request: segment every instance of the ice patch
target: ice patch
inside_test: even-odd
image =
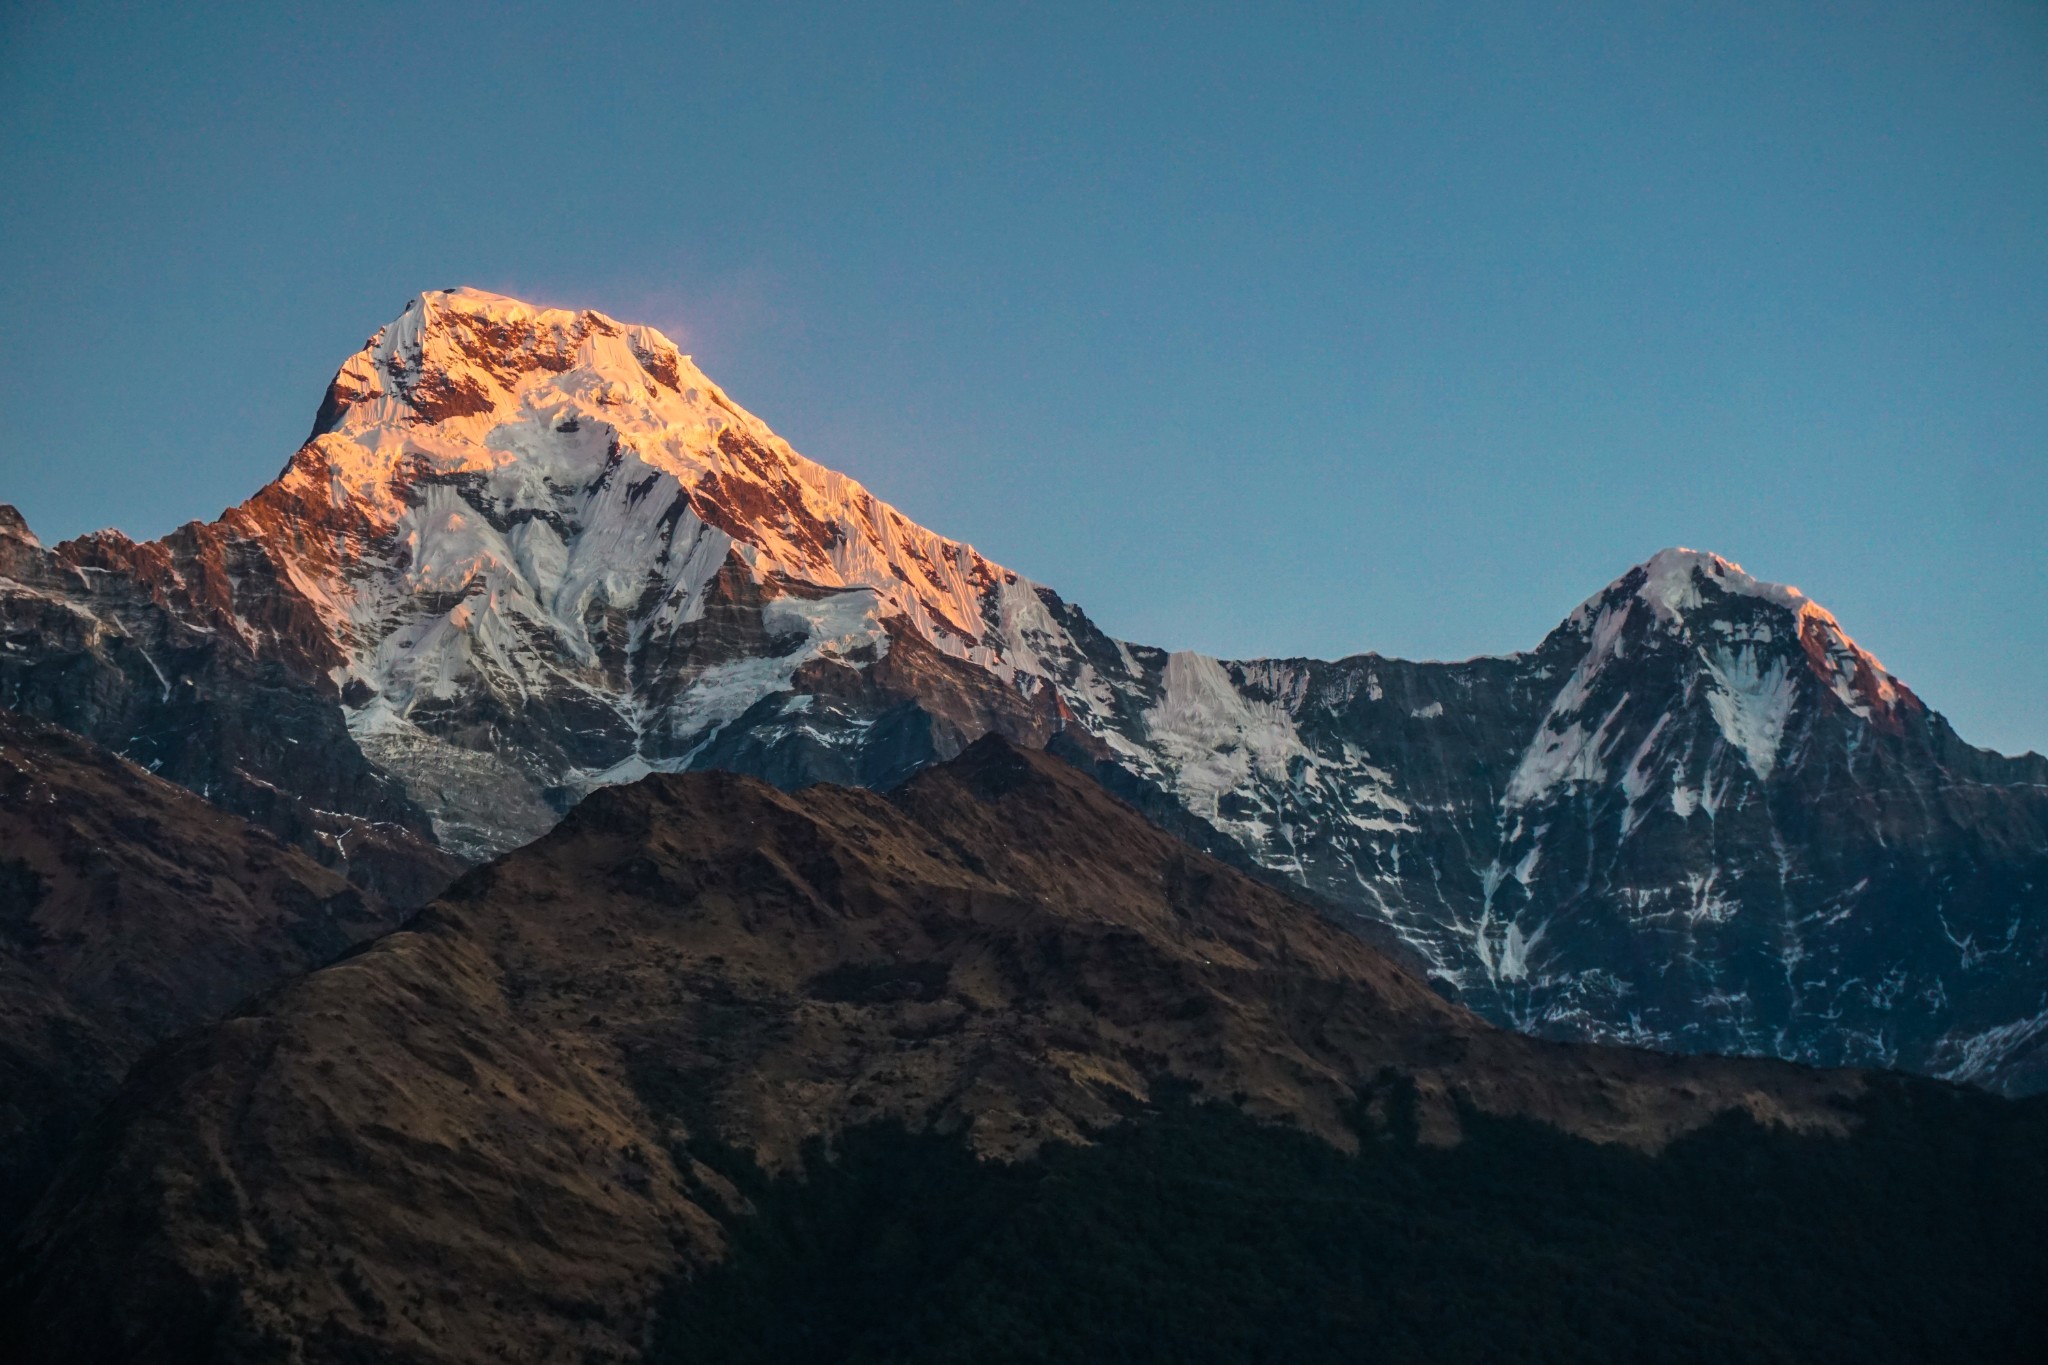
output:
[[[763,622],[772,632],[803,630],[811,651],[845,656],[867,647],[885,653],[889,641],[882,619],[882,602],[879,594],[869,589],[856,589],[813,598],[791,595],[774,599],[764,608]]]
[[[1529,955],[1545,936],[1547,926],[1541,926],[1525,938],[1519,922],[1510,922],[1503,937],[1497,971],[1500,980],[1516,980],[1526,978],[1529,973]]]
[[[1411,832],[1406,807],[1380,784],[1388,777],[1349,745],[1339,754],[1317,754],[1303,741],[1291,713],[1281,704],[1246,694],[1220,662],[1207,656],[1184,651],[1169,655],[1160,676],[1160,700],[1142,716],[1145,745],[1123,746],[1114,731],[1107,731],[1112,747],[1135,758],[1139,769],[1162,781],[1192,812],[1243,841],[1257,855],[1277,836],[1280,841],[1273,865],[1298,871],[1293,828],[1316,811],[1334,810],[1336,822],[1367,833]],[[1285,685],[1286,679],[1272,672],[1260,679]]]
[[[1720,874],[1719,867],[1713,867],[1703,876],[1697,873],[1687,873],[1682,880],[1688,900],[1683,910],[1684,916],[1690,923],[1724,923],[1733,918],[1740,910],[1740,904],[1717,891],[1716,887]]]
[[[1182,650],[1168,657],[1162,679],[1164,694],[1158,706],[1144,716],[1148,735],[1174,768],[1176,788],[1195,803],[1195,812],[1215,819],[1219,799],[1257,777],[1270,781],[1285,780],[1292,761],[1314,761],[1289,715],[1275,704],[1249,700],[1240,692],[1216,659]]]
[[[1714,647],[1702,653],[1711,680],[1706,699],[1716,723],[1729,743],[1742,751],[1759,778],[1768,780],[1776,764],[1780,745],[1789,718],[1797,700],[1797,682],[1781,657],[1764,662],[1758,649]]]
[[[2048,1011],[1969,1035],[1953,1036],[1943,1039],[1936,1049],[1937,1059],[1955,1058],[1945,1069],[1935,1073],[1942,1079],[1957,1082],[1981,1082],[1991,1075],[2022,1047],[2048,1030]]]
[[[792,596],[774,599],[763,610],[764,625],[787,634],[804,633],[801,646],[781,655],[743,658],[707,668],[685,688],[672,710],[695,727],[723,728],[769,694],[790,690],[796,669],[814,658],[843,656],[865,647],[883,653],[888,643],[878,595],[864,588],[813,599]]]
[[[1609,731],[1628,701],[1626,692],[1591,733],[1576,719],[1559,731],[1550,719],[1523,755],[1508,784],[1503,804],[1508,808],[1532,804],[1559,786],[1575,783],[1599,783],[1605,780],[1604,754],[1609,742]]]
[[[1479,923],[1473,928],[1473,951],[1489,981],[1510,981],[1526,979],[1530,973],[1530,955],[1546,936],[1548,924],[1540,925],[1531,933],[1525,934],[1519,921],[1512,920],[1501,926],[1496,936],[1492,911],[1483,911]]]
[[[1672,717],[1667,711],[1658,720],[1637,748],[1624,771],[1621,784],[1626,803],[1621,818],[1621,834],[1625,839],[1641,821],[1644,813],[1639,804],[1649,792],[1655,775],[1656,744]]]

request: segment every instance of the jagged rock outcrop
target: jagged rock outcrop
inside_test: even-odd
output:
[[[418,905],[445,886],[462,864],[435,846],[428,817],[395,780],[369,763],[347,734],[339,688],[328,673],[340,660],[336,646],[289,577],[290,565],[271,554],[239,508],[214,524],[191,523],[162,540],[139,545],[111,530],[45,549],[12,507],[0,507],[0,706],[82,735],[254,822],[394,903]]]

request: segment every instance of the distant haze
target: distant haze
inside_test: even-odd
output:
[[[305,435],[333,369],[417,290],[465,284],[656,324],[806,455],[856,476],[908,514],[1063,592],[1117,636],[1222,654],[1461,656],[1531,647],[1586,595],[1667,544],[1712,549],[1810,594],[1975,743],[2048,751],[2048,6],[2017,1],[1669,6],[1462,2],[1361,6],[529,6],[355,5],[302,16],[267,7],[8,6],[0,41],[0,490],[47,540],[111,524],[142,538],[218,512],[270,479]]]

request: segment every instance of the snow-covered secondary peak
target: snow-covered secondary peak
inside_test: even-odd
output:
[[[1686,636],[1710,651],[1734,656],[1774,642],[1797,645],[1811,670],[1851,711],[1886,728],[1896,728],[1898,707],[1917,704],[1907,689],[1845,631],[1832,613],[1795,587],[1763,581],[1721,555],[1674,546],[1657,553],[1580,606],[1567,621],[1610,649],[1619,647],[1624,621],[1639,605],[1668,632]],[[1765,615],[1760,617],[1744,603],[1763,603],[1782,611],[1782,631]]]
[[[1810,609],[1826,617],[1827,613],[1796,588],[1767,582],[1750,575],[1738,564],[1718,554],[1674,546],[1658,552],[1582,603],[1568,620],[1572,624],[1589,624],[1605,609],[1630,598],[1645,603],[1660,622],[1679,623],[1708,603],[1710,596],[1726,595],[1768,601],[1797,614]]]
[[[1740,565],[1717,554],[1673,546],[1660,551],[1639,567],[1645,578],[1635,594],[1663,619],[1674,620],[1703,605],[1702,584],[1709,584],[1719,592],[1769,601],[1796,611],[1810,603],[1796,588],[1767,583],[1745,572]]]
[[[1640,778],[1661,743],[1683,745],[1683,728],[1661,709],[1636,714],[1644,698],[1668,697],[1669,682],[1655,682],[1640,673],[1645,657],[1668,661],[1653,668],[1675,667],[1682,694],[1699,699],[1727,744],[1759,779],[1768,780],[1779,765],[1784,745],[1802,702],[1826,706],[1828,696],[1860,720],[1897,734],[1917,699],[1844,631],[1833,615],[1796,588],[1762,581],[1721,555],[1674,546],[1632,569],[1573,611],[1560,634],[1581,641],[1583,651],[1509,783],[1508,804],[1529,805],[1566,785],[1604,782],[1631,745],[1635,757],[1622,765]]]

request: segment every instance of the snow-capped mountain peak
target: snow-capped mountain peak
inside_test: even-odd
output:
[[[476,289],[423,292],[339,368],[311,437],[276,482],[232,516],[269,545],[346,656],[333,680],[351,700],[351,728],[393,768],[408,766],[398,753],[428,750],[466,770],[492,759],[428,740],[422,721],[476,707],[507,717],[540,697],[577,699],[580,731],[612,736],[582,758],[549,760],[533,789],[576,791],[681,758],[812,662],[881,658],[903,633],[1027,696],[1043,687],[1030,637],[1057,636],[1032,585],[971,549],[914,524],[848,477],[805,458],[734,401],[656,328],[622,324],[599,312],[547,309]],[[747,630],[769,636],[743,665],[704,654],[696,667],[671,657],[680,639],[702,637],[706,614],[730,605],[742,579],[754,601]],[[534,806],[488,844],[544,829],[553,817]]]
[[[629,459],[692,487],[706,480],[796,485],[796,500],[768,523],[745,528],[761,552],[814,569],[822,551],[819,528],[796,523],[861,501],[865,489],[798,456],[753,415],[739,408],[656,328],[619,324],[600,312],[545,309],[483,291],[464,289],[422,293],[340,368],[315,433],[287,470],[287,484],[328,483],[327,495],[389,525],[402,513],[410,483],[420,477],[482,476],[497,500],[510,506],[534,504],[568,487],[589,485]]]
[[[1749,574],[1741,565],[1719,554],[1682,547],[1668,547],[1635,566],[1581,604],[1566,621],[1568,625],[1589,624],[1604,610],[1631,599],[1643,603],[1660,622],[1680,625],[1701,609],[1711,609],[1720,598],[1733,597],[1770,603],[1799,616],[1815,612],[1832,623],[1833,617],[1796,587],[1768,582]]]
[[[1747,691],[1755,691],[1769,665],[1763,655],[1781,656],[1788,669],[1803,655],[1803,665],[1840,703],[1861,718],[1895,733],[1900,721],[1899,708],[1920,705],[1907,688],[1846,633],[1832,613],[1797,588],[1760,580],[1724,556],[1675,546],[1659,552],[1580,605],[1567,620],[1565,628],[1583,632],[1592,644],[1585,667],[1589,673],[1603,669],[1616,652],[1628,650],[1626,625],[1642,608],[1663,633],[1688,641],[1722,678],[1743,674]]]
[[[981,590],[996,579],[1015,579],[967,547],[918,528],[845,476],[805,459],[731,399],[655,328],[620,324],[598,312],[543,309],[481,290],[423,293],[340,369],[316,432],[280,481],[287,491],[358,514],[375,530],[406,538],[414,587],[457,593],[492,561],[540,568],[601,553],[604,569],[579,576],[636,596],[648,562],[673,556],[685,538],[712,531],[734,543],[755,572],[798,579],[823,589],[869,589],[885,614],[903,614],[945,652],[966,656],[982,645]],[[493,537],[442,496],[422,519],[418,486],[445,484],[484,521],[527,528]]]
[[[221,519],[142,546],[110,534],[45,549],[0,511],[0,702],[86,730],[178,780],[359,864],[375,830],[417,831],[474,861],[534,838],[591,789],[661,770],[736,768],[791,787],[822,781],[886,787],[987,733],[1062,749],[1176,831],[1391,932],[1493,1017],[1546,1032],[1836,1060],[1891,1060],[1907,1007],[1919,1066],[2001,1075],[2047,1026],[2035,965],[2048,867],[2048,765],[1970,751],[1803,592],[1757,579],[1721,555],[1662,550],[1586,601],[1534,651],[1441,665],[1384,658],[1225,661],[1113,640],[1058,595],[905,518],[852,480],[796,453],[655,329],[465,289],[420,294],[341,366],[308,439],[276,481]]]
[[[1795,588],[1764,582],[1745,572],[1740,565],[1717,554],[1673,546],[1657,553],[1638,567],[1644,578],[1635,595],[1650,606],[1660,619],[1675,621],[1704,605],[1703,585],[1711,585],[1711,591],[1771,601],[1796,612],[1809,601]]]

